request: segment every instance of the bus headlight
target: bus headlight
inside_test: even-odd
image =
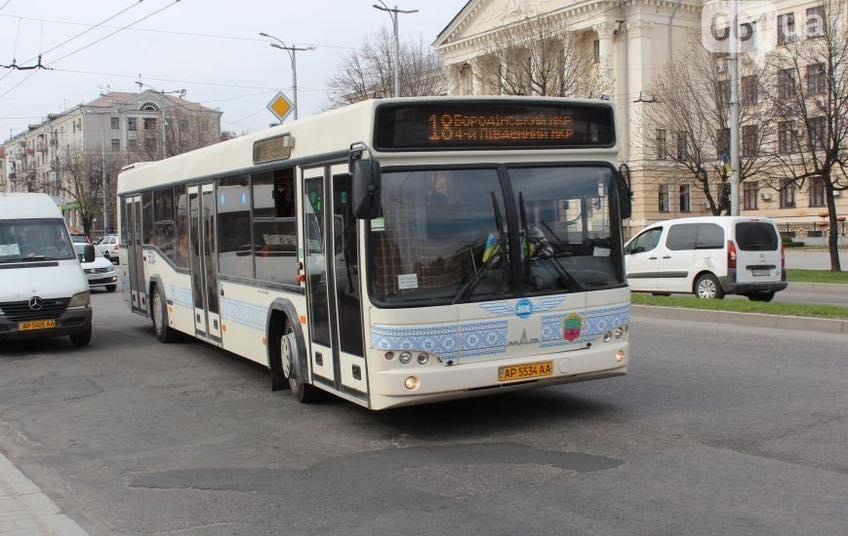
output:
[[[388,352],[385,352],[384,356],[386,360],[390,360],[394,359],[394,352],[390,351],[386,351]]]
[[[404,351],[400,353],[398,357],[399,361],[403,364],[407,364],[411,362],[412,357],[411,353],[408,351]]]
[[[613,333],[616,339],[617,339],[621,338],[624,333],[624,329],[621,327],[616,327]]]
[[[85,291],[73,295],[67,307],[87,307],[90,302],[90,291]]]
[[[612,339],[612,333],[608,331],[608,332],[605,333],[603,337],[603,341],[606,343],[610,342]]]
[[[425,353],[419,353],[417,357],[417,361],[419,365],[425,365],[428,363],[429,359],[429,355]]]

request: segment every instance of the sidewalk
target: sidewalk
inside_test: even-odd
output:
[[[86,532],[76,523],[61,512],[57,506],[31,481],[10,462],[4,455],[0,452],[0,536],[33,536],[37,535],[54,536],[86,536]]]

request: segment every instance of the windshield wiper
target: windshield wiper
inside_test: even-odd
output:
[[[522,245],[522,255],[525,259],[525,271],[529,279],[530,275],[530,264],[531,260],[541,259],[546,261],[552,266],[559,276],[557,279],[561,286],[567,290],[583,291],[583,287],[555,258],[545,254],[535,256],[531,258],[528,246],[531,240],[525,202],[523,196],[523,192],[519,192],[519,211],[520,225],[524,233],[524,239],[527,245]],[[545,251],[543,247],[536,245],[537,251]],[[546,222],[542,221],[542,225],[550,229]],[[551,230],[551,234],[559,240],[556,234]]]
[[[492,247],[492,251],[490,256],[479,269],[474,272],[469,280],[459,289],[451,303],[456,304],[472,291],[498,260],[500,260],[505,250],[505,241],[502,232],[502,217],[495,193],[491,191],[491,197],[493,206],[495,222],[497,230],[497,238],[495,243]],[[489,241],[487,239],[486,244],[487,249]]]

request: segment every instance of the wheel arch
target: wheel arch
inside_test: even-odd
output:
[[[281,359],[279,346],[273,342],[282,334],[284,322],[288,321],[292,326],[296,339],[298,355],[300,356],[299,363],[293,364],[300,378],[304,378],[308,369],[306,361],[306,347],[304,333],[295,306],[290,300],[283,298],[277,298],[270,304],[266,320],[266,349],[268,366],[271,372],[272,382],[272,390],[280,390],[286,388],[288,384],[283,376]]]

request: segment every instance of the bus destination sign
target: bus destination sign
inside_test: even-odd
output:
[[[457,150],[506,148],[609,147],[614,146],[612,112],[608,106],[585,103],[505,103],[501,101],[488,102],[484,101],[470,102],[456,101],[438,104],[386,104],[379,107],[377,113],[375,145],[378,150]]]

